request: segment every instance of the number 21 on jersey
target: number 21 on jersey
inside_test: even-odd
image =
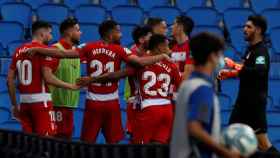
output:
[[[90,68],[96,69],[95,70],[91,75],[92,77],[96,77],[102,75],[104,73],[110,72],[114,72],[114,63],[113,61],[107,62],[107,63],[103,65],[101,61],[97,60],[92,60],[90,64]],[[113,83],[110,82],[106,83],[106,86],[111,86],[112,84]],[[99,86],[103,85],[99,83],[94,83],[94,85]]]

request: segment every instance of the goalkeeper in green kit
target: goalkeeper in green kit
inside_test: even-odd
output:
[[[72,138],[73,128],[74,127],[73,120],[73,110],[78,107],[79,99],[79,91],[74,91],[58,88],[51,87],[51,92],[54,105],[54,111],[53,113],[57,127],[56,132],[56,136],[61,138],[70,139]],[[74,46],[79,44],[81,33],[80,28],[78,22],[75,18],[66,18],[60,25],[60,29],[61,39],[56,43],[53,46],[61,50],[77,49]],[[55,73],[56,77],[61,80],[70,83],[75,83],[76,79],[80,77],[80,59],[58,59],[59,65],[57,70]]]

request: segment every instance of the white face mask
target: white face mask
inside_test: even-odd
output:
[[[216,69],[220,70],[224,68],[225,66],[224,56],[222,55],[220,55],[219,58],[218,64],[216,68]]]

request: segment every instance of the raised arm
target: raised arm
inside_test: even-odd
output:
[[[32,55],[36,54],[40,54],[42,55],[54,57],[61,58],[79,58],[80,56],[78,51],[74,50],[62,50],[55,48],[46,48],[36,47],[32,47],[34,48],[29,48],[27,51],[28,54]]]

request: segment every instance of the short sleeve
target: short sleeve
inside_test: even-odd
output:
[[[81,44],[76,48],[76,51],[78,51],[80,56],[80,59],[81,63],[87,63],[87,52],[91,51],[90,50],[89,45],[85,43]]]
[[[13,54],[15,55],[13,55],[11,63],[9,68],[13,70],[16,70],[16,61],[17,63],[16,58],[16,53]]]
[[[206,124],[210,124],[211,120],[212,108],[213,108],[214,100],[214,92],[210,87],[206,86],[202,86],[193,92],[189,99],[188,106],[187,104],[188,108],[187,117],[189,121],[199,121]]]
[[[58,67],[59,63],[59,59],[47,56],[45,57],[43,57],[41,58],[43,67],[48,67],[52,69],[52,71],[56,71],[56,70]]]
[[[131,55],[135,55],[130,49],[121,47],[119,48],[119,52],[121,59],[127,63],[129,62],[128,56],[129,57]]]

